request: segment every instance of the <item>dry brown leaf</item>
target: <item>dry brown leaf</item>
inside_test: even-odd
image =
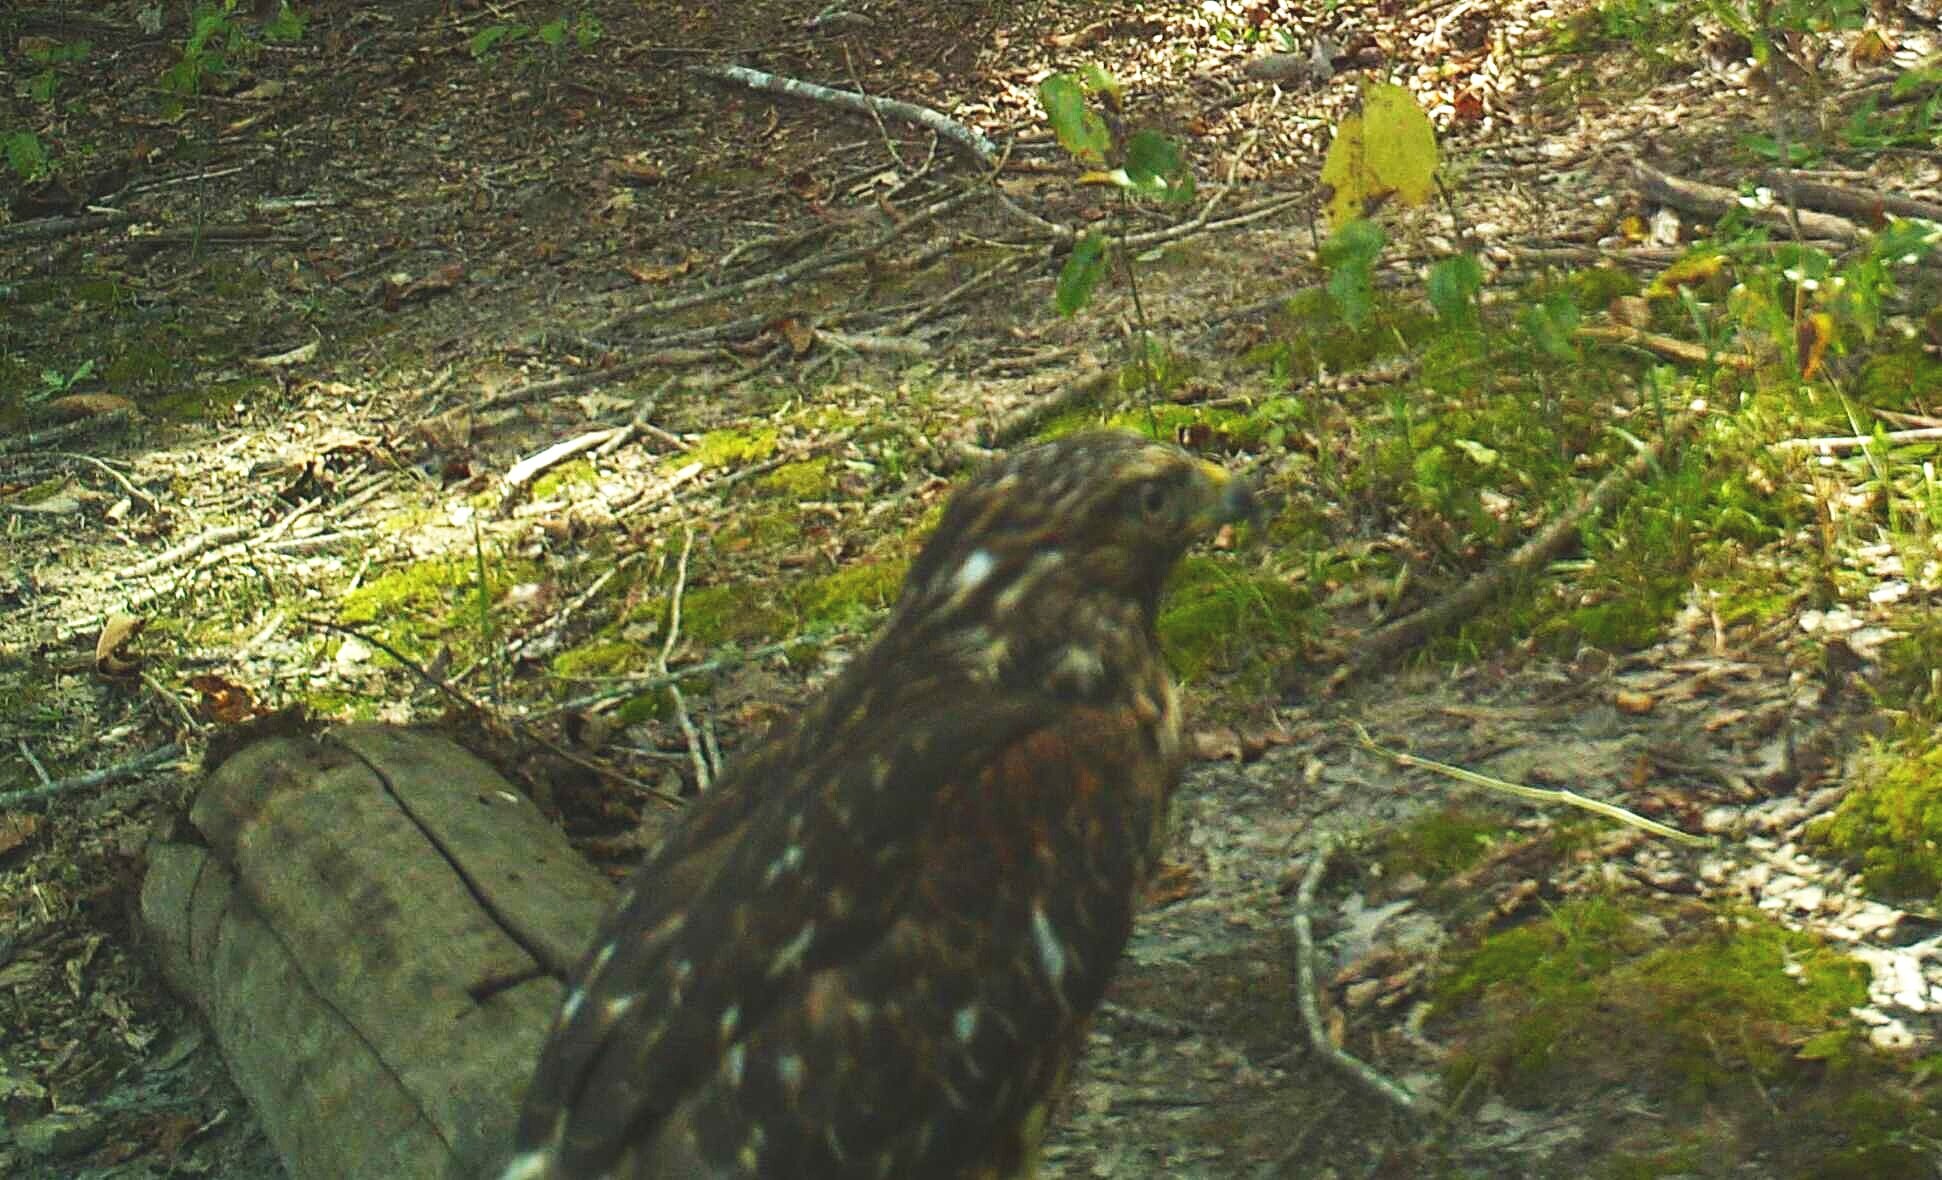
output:
[[[610,169],[613,179],[620,183],[644,186],[658,184],[666,177],[663,169],[638,155],[633,155],[614,161]]]
[[[146,627],[146,619],[124,614],[115,614],[108,618],[98,638],[95,653],[95,670],[101,675],[111,677],[127,676],[139,670],[142,661],[140,656],[125,649]]]
[[[1834,323],[1831,316],[1823,312],[1814,312],[1800,318],[1796,326],[1796,345],[1802,380],[1812,380],[1820,369],[1834,332]]]
[[[1192,737],[1192,757],[1205,761],[1241,761],[1243,756],[1243,745],[1237,731],[1227,727],[1217,727],[1196,731]]]
[[[50,400],[45,407],[50,416],[60,421],[74,421],[96,417],[120,411],[132,411],[136,404],[129,399],[108,393],[87,393],[67,395]]]
[[[190,678],[189,685],[199,694],[198,711],[204,718],[225,725],[235,725],[270,712],[255,703],[248,689],[215,674],[202,674]]]
[[[1620,712],[1632,715],[1643,715],[1651,712],[1656,704],[1656,698],[1651,694],[1634,690],[1622,689],[1614,694],[1614,705]]]
[[[1192,866],[1184,863],[1169,860],[1162,862],[1152,881],[1147,886],[1145,900],[1148,908],[1159,908],[1192,896],[1199,888],[1199,878]]]
[[[642,266],[635,264],[625,264],[623,268],[635,281],[645,284],[661,284],[686,275],[692,269],[694,258],[691,254],[679,262],[668,266]]]
[[[38,817],[29,813],[14,812],[16,813],[0,813],[0,856],[22,845],[33,836],[38,829],[39,823]]]
[[[1888,43],[1879,30],[1871,28],[1863,31],[1856,40],[1850,51],[1850,62],[1857,69],[1883,65],[1892,57],[1893,47]]]
[[[796,357],[806,356],[814,347],[817,339],[815,329],[798,316],[786,316],[770,323],[770,330],[783,338],[787,343]]]

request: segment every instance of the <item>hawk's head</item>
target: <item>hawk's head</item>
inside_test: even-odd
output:
[[[1255,500],[1246,482],[1179,449],[1119,431],[1078,434],[1015,452],[978,473],[956,493],[910,573],[885,639],[900,636],[927,648],[951,653],[979,678],[1050,685],[1062,695],[1084,696],[1150,652],[1160,593],[1169,572],[1189,545],[1214,533],[1222,525],[1254,514]]]

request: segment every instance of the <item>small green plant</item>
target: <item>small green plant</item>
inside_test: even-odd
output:
[[[27,397],[30,403],[39,403],[67,394],[77,385],[86,380],[93,374],[95,362],[91,359],[81,363],[71,372],[64,374],[59,369],[44,369],[40,375],[41,387]]]
[[[1357,218],[1342,224],[1321,247],[1320,262],[1328,274],[1327,289],[1343,322],[1352,328],[1360,327],[1374,308],[1374,270],[1386,241],[1383,231],[1372,220]]]
[[[29,131],[18,129],[0,131],[0,150],[4,151],[8,164],[22,181],[31,182],[46,176],[52,168],[39,137]]]
[[[26,51],[26,58],[43,68],[28,78],[27,93],[33,101],[43,104],[51,103],[56,96],[59,81],[58,66],[84,60],[91,48],[87,41],[34,46]]]
[[[562,61],[568,39],[580,50],[587,50],[602,37],[604,30],[597,17],[584,11],[571,15],[563,14],[550,21],[537,26],[522,23],[503,23],[487,26],[474,35],[468,46],[474,58],[481,61],[496,58],[498,51],[525,41],[535,41],[547,47],[555,67]]]
[[[1111,186],[1117,193],[1122,215],[1136,198],[1153,198],[1170,205],[1192,201],[1195,187],[1192,171],[1178,145],[1158,132],[1142,128],[1121,139],[1088,101],[1095,98],[1114,113],[1120,108],[1121,89],[1116,80],[1097,66],[1090,66],[1078,77],[1058,73],[1042,82],[1038,93],[1056,137],[1067,152],[1090,169],[1080,177],[1080,184]],[[1107,230],[1099,229],[1078,237],[1060,272],[1053,297],[1060,314],[1070,316],[1088,304],[1108,265],[1116,259],[1123,265],[1142,337],[1136,356],[1149,395],[1157,400],[1161,383],[1152,358],[1165,353],[1151,341],[1133,265]]]
[[[1081,177],[1079,183],[1114,187],[1123,201],[1143,197],[1178,205],[1194,198],[1193,174],[1177,144],[1152,130],[1137,130],[1120,141],[1088,100],[1095,98],[1115,111],[1120,103],[1118,82],[1094,65],[1077,77],[1059,73],[1042,82],[1038,93],[1059,143],[1077,160],[1092,169]],[[1101,229],[1079,238],[1063,267],[1055,291],[1055,304],[1062,315],[1072,315],[1085,306],[1110,260],[1109,234]]]
[[[253,59],[264,41],[288,42],[300,39],[305,25],[288,3],[281,4],[276,15],[260,26],[253,25],[244,15],[238,14],[239,0],[222,0],[222,4],[198,3],[179,61],[161,76],[164,90],[183,97],[200,93],[209,84],[230,79],[242,65]]]
[[[1892,147],[1931,147],[1942,124],[1942,65],[1931,64],[1911,69],[1899,77],[1891,88],[1888,101],[1892,105],[1884,112],[1878,99],[1872,96],[1865,100],[1849,119],[1843,133],[1846,142],[1857,149],[1870,150]]]

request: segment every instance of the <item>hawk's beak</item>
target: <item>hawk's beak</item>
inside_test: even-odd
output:
[[[1214,533],[1223,524],[1257,521],[1260,515],[1260,504],[1249,480],[1213,463],[1202,462],[1200,466],[1205,494],[1202,507],[1196,515],[1196,523],[1205,533]]]

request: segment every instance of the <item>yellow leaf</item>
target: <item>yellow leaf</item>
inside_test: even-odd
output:
[[[1435,133],[1430,122],[1407,89],[1383,83],[1364,83],[1358,112],[1343,118],[1328,152],[1321,172],[1331,225],[1340,226],[1355,218],[1368,216],[1392,200],[1404,205],[1422,204],[1433,193],[1437,156]]]
[[[1828,313],[1815,312],[1801,318],[1796,327],[1796,344],[1802,379],[1811,380],[1819,370],[1834,333],[1834,321]]]

